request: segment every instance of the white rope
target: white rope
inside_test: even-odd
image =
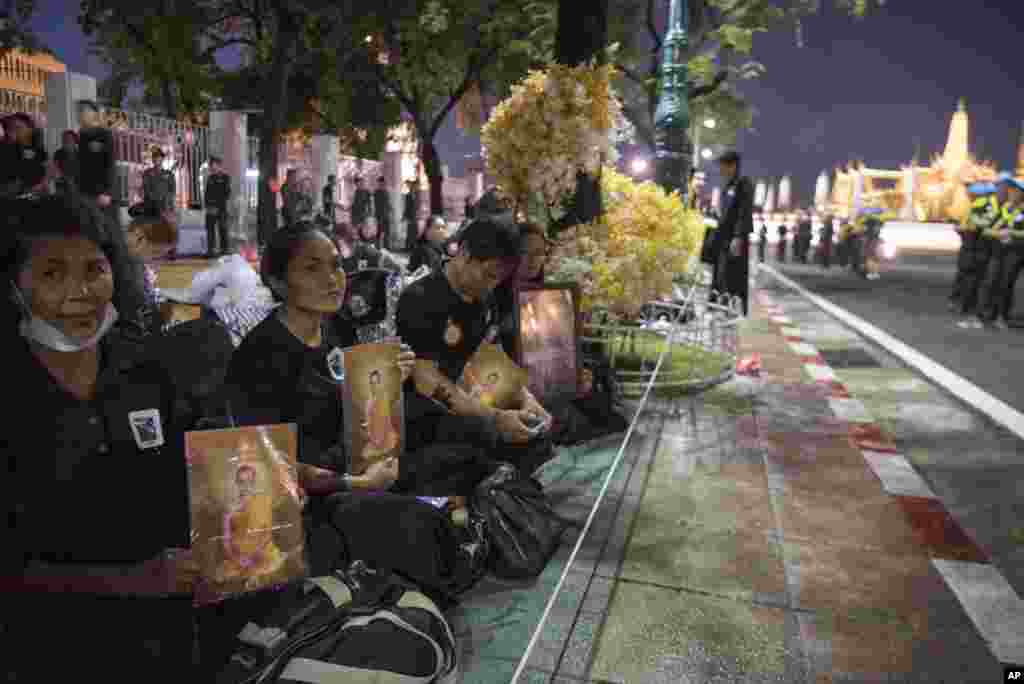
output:
[[[683,305],[679,306],[673,325],[666,339],[666,345],[659,355],[658,361],[648,382],[636,413],[631,422],[617,454],[613,461],[596,501],[579,536],[574,549],[552,594],[522,658],[512,678],[512,684],[517,683],[527,665],[528,661],[559,595],[561,589],[584,542],[607,491],[623,457],[639,419],[643,413],[657,377],[666,355],[671,349],[680,321],[688,307],[694,300],[697,286],[692,286]]]

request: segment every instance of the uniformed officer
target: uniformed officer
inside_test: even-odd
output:
[[[759,234],[758,255],[760,263],[764,263],[766,256],[768,229],[766,224],[762,218]]]
[[[977,208],[973,207],[969,218],[977,227],[977,238],[975,239],[970,266],[965,276],[960,303],[960,310],[962,318],[957,325],[962,328],[984,328],[989,298],[989,267],[999,247],[996,230],[996,225],[1002,215],[1002,205],[1007,195],[1006,182],[1011,176],[1005,172],[1000,174],[995,183],[995,193],[987,196],[987,202]]]
[[[821,229],[820,246],[821,264],[826,270],[830,269],[832,256],[834,232],[834,220],[832,216],[827,216]]]
[[[1024,181],[1011,177],[1001,179],[1006,188],[1007,198],[1001,210],[1000,215],[991,230],[993,248],[986,280],[986,289],[985,308],[982,318],[999,329],[1005,329],[1009,326],[1007,322],[1012,306],[1013,288],[1024,261]]]
[[[993,225],[999,214],[999,206],[996,196],[996,187],[994,183],[980,182],[967,183],[967,191],[973,200],[969,209],[956,231],[962,240],[957,260],[957,271],[950,299],[951,310],[960,310],[964,315],[968,313],[963,305],[968,285],[972,278],[977,262],[976,254],[983,229]],[[967,309],[974,309],[973,301]]]
[[[209,170],[204,195],[206,212],[207,258],[225,254],[229,251],[228,214],[228,205],[231,194],[231,177],[223,171],[221,159],[217,157],[211,157],[209,161]],[[219,236],[219,248],[217,240]]]
[[[176,195],[176,181],[173,173],[164,167],[165,156],[163,150],[158,147],[154,147],[152,153],[152,165],[143,172],[143,200],[145,215],[152,218],[166,217],[174,210]]]
[[[17,400],[6,407],[0,501],[7,524],[1,558],[5,575],[5,669],[17,682],[66,680],[69,663],[80,676],[130,682],[155,669],[172,681],[192,681],[195,637],[191,592],[198,570],[189,553],[190,523],[183,435],[197,418],[166,370],[149,351],[122,334],[114,305],[116,263],[123,257],[107,226],[72,197],[53,196],[4,207],[10,247],[4,255],[4,302],[15,307],[12,326],[2,331],[8,355],[8,380],[17,390]],[[60,641],[60,658],[54,658],[54,640]]]
[[[103,210],[109,220],[116,226],[121,227],[120,211],[115,200],[117,193],[117,176],[113,136],[110,130],[102,125],[99,108],[93,101],[83,101],[78,104],[80,125],[79,138],[79,190]]]
[[[777,246],[777,262],[782,263],[786,262],[787,239],[788,229],[784,222],[778,226],[777,232],[779,240]]]

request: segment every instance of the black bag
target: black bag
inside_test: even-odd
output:
[[[431,683],[452,681],[456,675],[457,653],[453,632],[444,617],[432,601],[400,578],[357,561],[344,571],[312,579],[283,589],[279,608],[259,624],[249,623],[239,634],[240,647],[217,679],[219,684],[298,683],[314,684],[340,681],[370,684],[386,680]]]
[[[502,464],[497,471],[478,486],[470,506],[485,522],[490,545],[489,571],[497,577],[509,579],[532,579],[539,575],[560,546],[562,535],[567,528],[579,526],[574,522],[563,518],[554,512],[547,500],[540,485],[534,480],[521,477],[515,467],[509,464]]]
[[[385,493],[365,494],[343,494],[329,497],[316,505],[324,508],[313,517],[328,521],[326,531],[321,524],[318,534],[311,540],[314,567],[321,571],[329,563],[333,569],[346,566],[352,561],[363,559],[385,572],[392,572],[413,584],[445,610],[457,604],[457,596],[472,587],[485,574],[488,551],[487,540],[479,521],[471,520],[467,529],[455,526],[448,512],[408,496]]]

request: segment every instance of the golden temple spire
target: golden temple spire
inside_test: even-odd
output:
[[[1015,173],[1017,177],[1024,177],[1024,123],[1022,123],[1017,155],[1017,161]]]
[[[950,172],[956,174],[969,159],[968,140],[969,122],[964,99],[960,98],[958,109],[952,116],[947,142],[941,164]]]

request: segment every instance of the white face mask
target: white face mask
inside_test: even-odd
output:
[[[54,326],[42,319],[33,315],[19,289],[15,287],[13,291],[23,311],[23,317],[19,325],[19,332],[24,338],[54,351],[63,352],[77,352],[95,347],[99,342],[110,330],[118,319],[119,314],[112,304],[107,304],[103,319],[95,333],[84,339],[78,339],[70,337]]]

